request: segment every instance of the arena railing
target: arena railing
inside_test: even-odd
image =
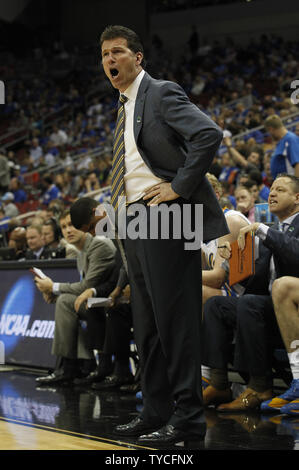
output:
[[[23,127],[12,130],[4,134],[0,135],[0,147],[4,148],[11,147],[23,141],[28,138],[31,131],[29,127],[23,125]],[[57,110],[47,114],[43,119],[42,126],[43,129],[47,129],[47,128],[65,118],[59,115],[66,113],[64,112],[67,110],[71,112],[73,109],[70,104],[66,104],[61,107]],[[111,89],[106,82],[102,82],[87,93],[86,98],[86,105],[88,106],[96,95],[99,93],[103,96],[99,96],[99,100],[109,93],[111,93]],[[11,141],[11,137],[16,136],[21,133],[21,136]],[[55,115],[57,117],[55,120]]]
[[[264,131],[264,133],[266,133],[264,125],[262,125],[255,128],[253,128],[247,131],[242,132],[233,136],[232,137],[233,142],[234,141],[244,137],[257,131],[265,130]],[[299,117],[299,111],[295,113],[293,113],[281,119],[284,124],[284,126],[288,129],[294,126],[297,123],[294,121],[289,123],[285,122],[296,117]]]
[[[241,103],[248,107],[249,106],[251,105],[248,103],[253,101],[253,95],[251,94],[247,94],[235,100],[230,101],[226,103],[215,106],[212,111],[209,112],[209,114],[220,114],[220,111],[224,108],[232,108],[238,104]]]
[[[53,174],[66,167],[62,164],[64,163],[60,163],[50,167],[44,166],[26,173],[22,175],[26,184],[33,184],[36,179],[36,175],[42,176],[42,175],[50,172]],[[76,154],[70,154],[70,158],[71,158],[74,164],[80,162],[81,159],[88,156],[94,158],[100,157],[110,151],[112,149],[108,148],[97,147],[97,148]]]
[[[15,220],[17,224],[28,218],[36,216],[39,212],[43,209],[41,208],[34,211],[30,211],[26,213],[18,215],[18,216],[2,221],[0,221],[0,233],[2,227],[8,224],[11,220]],[[110,189],[110,186],[106,186],[87,193],[82,197],[95,197],[106,191]]]
[[[27,213],[22,214],[4,221],[0,221],[0,229],[1,227],[1,226],[6,225],[12,220],[17,220],[17,222],[21,221],[29,217],[36,215],[36,214],[38,211],[38,210],[36,211],[31,211]]]
[[[25,140],[29,137],[31,130],[29,126],[23,126],[23,127],[10,131],[0,136],[0,147],[5,149]],[[71,105],[65,105],[58,109],[48,114],[44,117],[42,126],[44,130],[45,129],[62,119],[59,115],[67,110]],[[21,136],[11,140],[11,137],[16,136],[21,133]],[[58,115],[57,119],[55,119],[55,115]]]
[[[111,188],[111,186],[107,186],[100,188],[97,190],[92,191],[82,196],[85,197],[89,197],[93,198],[93,197],[97,196],[102,193],[105,192]]]

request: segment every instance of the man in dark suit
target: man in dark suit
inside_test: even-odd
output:
[[[289,175],[279,175],[273,183],[271,187],[268,201],[271,212],[278,217],[279,222],[272,227],[259,223],[252,224],[241,229],[239,236],[239,246],[244,248],[244,238],[247,232],[253,232],[259,239],[259,253],[255,268],[255,275],[248,279],[244,293],[240,298],[214,297],[208,300],[204,309],[204,341],[203,364],[212,368],[211,375],[211,384],[205,389],[203,396],[205,405],[220,404],[217,409],[221,411],[239,411],[258,407],[262,402],[270,399],[272,395],[272,368],[273,348],[278,345],[283,345],[275,315],[271,295],[272,287],[274,280],[283,276],[298,276],[299,267],[299,178]],[[249,379],[248,387],[239,397],[232,401],[227,374],[227,365],[230,359],[230,344],[235,337],[234,358],[233,364],[235,369],[248,375]]]
[[[86,290],[76,299],[74,306],[78,312],[82,304],[87,303],[88,299],[94,297],[110,297],[113,303],[108,307],[87,308],[86,312],[87,322],[87,331],[91,349],[99,351],[99,359],[96,370],[92,372],[86,377],[75,381],[75,383],[82,384],[92,384],[93,390],[107,390],[114,389],[129,385],[134,381],[129,366],[130,348],[132,321],[131,308],[129,304],[129,287],[127,277],[123,268],[121,256],[119,250],[116,250],[115,257],[115,267],[108,281],[97,286]],[[121,303],[117,302],[118,298],[125,295],[127,303]],[[89,201],[92,205],[95,201],[88,198],[84,198],[84,202]],[[112,364],[111,356],[114,356],[114,363]],[[104,311],[104,315],[100,314]]]
[[[29,225],[26,230],[26,237],[28,248],[25,252],[25,260],[38,259],[49,259],[51,255],[50,251],[49,251],[45,245],[44,239],[42,235],[42,225],[36,224]]]
[[[121,94],[114,142],[112,170],[111,199],[113,207],[117,210],[118,197],[125,195],[127,207],[127,228],[138,221],[135,209],[143,207],[144,219],[141,223],[149,235],[156,228],[158,237],[126,237],[124,242],[127,259],[133,316],[134,332],[141,365],[141,376],[144,407],[140,415],[130,423],[116,426],[115,433],[125,436],[140,436],[138,442],[157,445],[178,442],[191,437],[203,435],[205,427],[202,418],[201,373],[200,364],[201,276],[201,249],[186,249],[187,236],[184,221],[180,220],[179,225],[184,236],[176,237],[170,216],[167,225],[163,217],[156,226],[151,225],[150,216],[162,206],[172,210],[174,201],[182,214],[184,204],[192,211],[194,236],[202,228],[204,241],[217,238],[228,232],[225,220],[214,193],[205,176],[222,139],[222,132],[215,123],[190,102],[181,87],[174,83],[154,79],[143,70],[144,60],[143,48],[137,35],[127,28],[120,26],[109,26],[101,35],[102,64],[105,72],[111,83]],[[203,227],[196,217],[196,205],[203,205]],[[173,236],[163,240],[163,223]]]

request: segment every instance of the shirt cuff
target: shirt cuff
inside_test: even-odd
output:
[[[53,294],[58,295],[60,294],[59,288],[60,284],[61,283],[53,283],[53,287],[52,290]]]
[[[229,273],[230,268],[229,261],[230,260],[226,260],[222,262],[221,267],[226,273],[227,276]]]
[[[263,242],[266,239],[268,231],[270,227],[262,223],[261,222],[257,230],[256,229],[256,234]]]

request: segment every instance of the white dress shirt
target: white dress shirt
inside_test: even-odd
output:
[[[125,173],[124,178],[127,203],[131,203],[141,199],[148,188],[163,181],[162,179],[154,175],[150,169],[146,164],[139,153],[136,144],[134,136],[134,112],[136,99],[139,87],[145,72],[142,70],[131,85],[123,93],[128,99],[125,105],[125,129],[124,133],[125,151]]]
[[[43,251],[44,247],[41,247],[39,250],[35,251],[33,251],[33,252],[36,257],[36,259],[39,259]]]
[[[275,269],[274,258],[272,254],[270,261],[270,272],[269,289],[270,295],[272,292],[272,287],[273,283],[277,276],[277,274]],[[296,213],[286,219],[281,223],[279,221],[279,231],[286,232],[291,224],[293,220],[298,214],[299,213]],[[256,232],[256,235],[263,241],[266,239],[268,231],[270,227],[262,223],[261,223],[258,228]]]

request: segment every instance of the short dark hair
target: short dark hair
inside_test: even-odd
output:
[[[70,208],[66,209],[60,214],[58,219],[59,221],[59,222],[63,219],[65,219],[69,214],[70,216],[70,209],[68,209]]]
[[[290,179],[291,180],[294,192],[295,193],[299,193],[299,177],[297,177],[297,176],[285,173],[281,173],[276,176],[275,180],[278,178],[285,177]]]
[[[249,172],[249,176],[250,180],[255,182],[256,184],[261,185],[263,183],[263,179],[262,174],[260,171],[256,170],[252,170]]]
[[[79,230],[85,225],[89,225],[91,219],[94,211],[93,210],[100,204],[96,200],[89,197],[84,197],[79,199],[72,204],[70,208],[70,214],[72,223],[75,228]]]
[[[119,38],[123,38],[127,40],[127,44],[129,49],[135,53],[140,52],[144,55],[144,49],[141,41],[138,35],[132,30],[126,27],[119,25],[108,25],[102,33],[100,37],[100,45],[101,49],[104,41]],[[141,65],[143,68],[146,64],[144,56]]]
[[[59,225],[57,221],[54,217],[49,218],[51,219],[46,220],[43,224],[43,226],[49,226],[52,228],[55,242],[56,241],[59,242],[62,236],[61,230]]]
[[[254,180],[250,179],[246,182],[242,183],[242,186],[246,187],[247,189],[251,190],[251,188],[255,185],[259,186],[258,185],[258,183]]]
[[[44,177],[43,180],[44,182],[50,185],[51,185],[53,184],[53,180],[52,176],[48,175]]]
[[[246,187],[244,183],[240,184],[235,188],[234,194],[235,192],[235,195],[237,191],[242,190],[246,190],[250,195],[252,194],[248,186],[247,185]]]
[[[263,159],[264,155],[264,151],[262,147],[258,145],[256,145],[251,148],[251,152],[250,153],[254,152],[259,154],[260,159]]]

